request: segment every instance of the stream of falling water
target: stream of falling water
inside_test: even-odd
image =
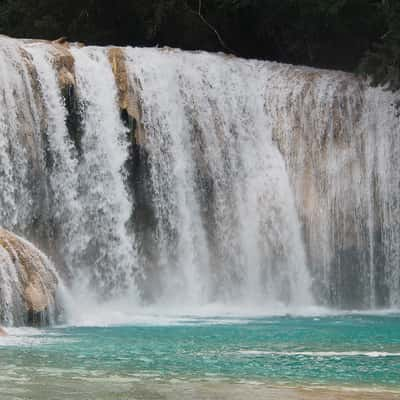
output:
[[[1,89],[0,102],[0,152],[1,156],[0,185],[1,200],[0,215],[0,224],[4,226],[26,228],[30,221],[39,218],[40,210],[39,197],[44,197],[42,189],[43,161],[41,150],[43,146],[40,133],[41,128],[39,116],[41,111],[37,101],[37,94],[31,84],[33,77],[24,61],[25,54],[21,52],[17,41],[1,38],[0,53],[0,85]],[[32,190],[30,183],[34,183],[36,187]],[[20,202],[25,207],[16,207]]]
[[[81,205],[80,224],[82,231],[77,235],[73,244],[79,247],[78,255],[83,253],[87,262],[87,266],[94,275],[97,284],[103,287],[106,293],[111,291],[113,295],[125,289],[136,290],[134,279],[134,272],[137,267],[137,257],[135,251],[135,238],[128,235],[125,225],[130,217],[132,206],[124,182],[124,164],[127,158],[127,144],[125,130],[119,115],[117,103],[117,90],[111,68],[105,49],[74,49],[72,53],[74,57],[78,94],[81,104],[83,117],[82,156],[78,166],[79,188],[78,200]],[[80,263],[76,260],[75,265]]]

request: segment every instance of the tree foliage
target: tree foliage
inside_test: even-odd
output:
[[[400,0],[112,0],[0,0],[0,33],[18,37],[46,38],[51,39],[66,35],[70,41],[80,41],[90,44],[105,44],[147,46],[165,46],[231,52],[239,56],[268,59],[285,62],[349,70],[355,70],[362,60],[360,70],[373,76],[375,83],[387,83],[393,90],[400,87],[399,67],[400,51]]]
[[[372,77],[372,83],[375,85],[386,85],[391,90],[395,91],[400,90],[400,2],[396,1],[389,1],[387,0],[382,2],[382,9],[384,13],[386,30],[378,42],[373,45],[372,49],[367,52],[361,63],[360,68],[362,72]]]

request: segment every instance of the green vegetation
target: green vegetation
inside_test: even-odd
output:
[[[116,0],[110,1],[88,0],[0,0],[0,32],[14,37],[55,38],[66,35],[70,41],[80,41],[90,44],[103,44],[151,46],[155,45],[229,52],[245,57],[261,58],[285,62],[348,70],[358,70],[372,76],[374,84],[388,84],[392,90],[400,89],[400,0]]]
[[[372,48],[366,54],[361,63],[360,70],[368,75],[372,76],[374,85],[384,84],[393,91],[400,90],[400,1],[387,1],[382,1],[381,10],[385,18],[385,33],[381,37],[379,42],[375,43]]]

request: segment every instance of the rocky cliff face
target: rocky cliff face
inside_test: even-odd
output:
[[[56,306],[56,292],[58,281],[54,268],[48,258],[30,243],[6,230],[0,228],[0,323],[18,325],[44,325],[54,321]]]

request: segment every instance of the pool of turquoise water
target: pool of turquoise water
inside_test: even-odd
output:
[[[23,386],[24,380],[54,376],[59,381],[76,377],[112,377],[144,379],[227,379],[233,382],[256,381],[282,385],[308,385],[366,387],[400,389],[400,314],[384,315],[352,315],[313,317],[217,318],[181,318],[177,323],[127,326],[89,327],[59,327],[44,330],[22,329],[11,329],[9,338],[0,338],[0,389],[14,380]]]

